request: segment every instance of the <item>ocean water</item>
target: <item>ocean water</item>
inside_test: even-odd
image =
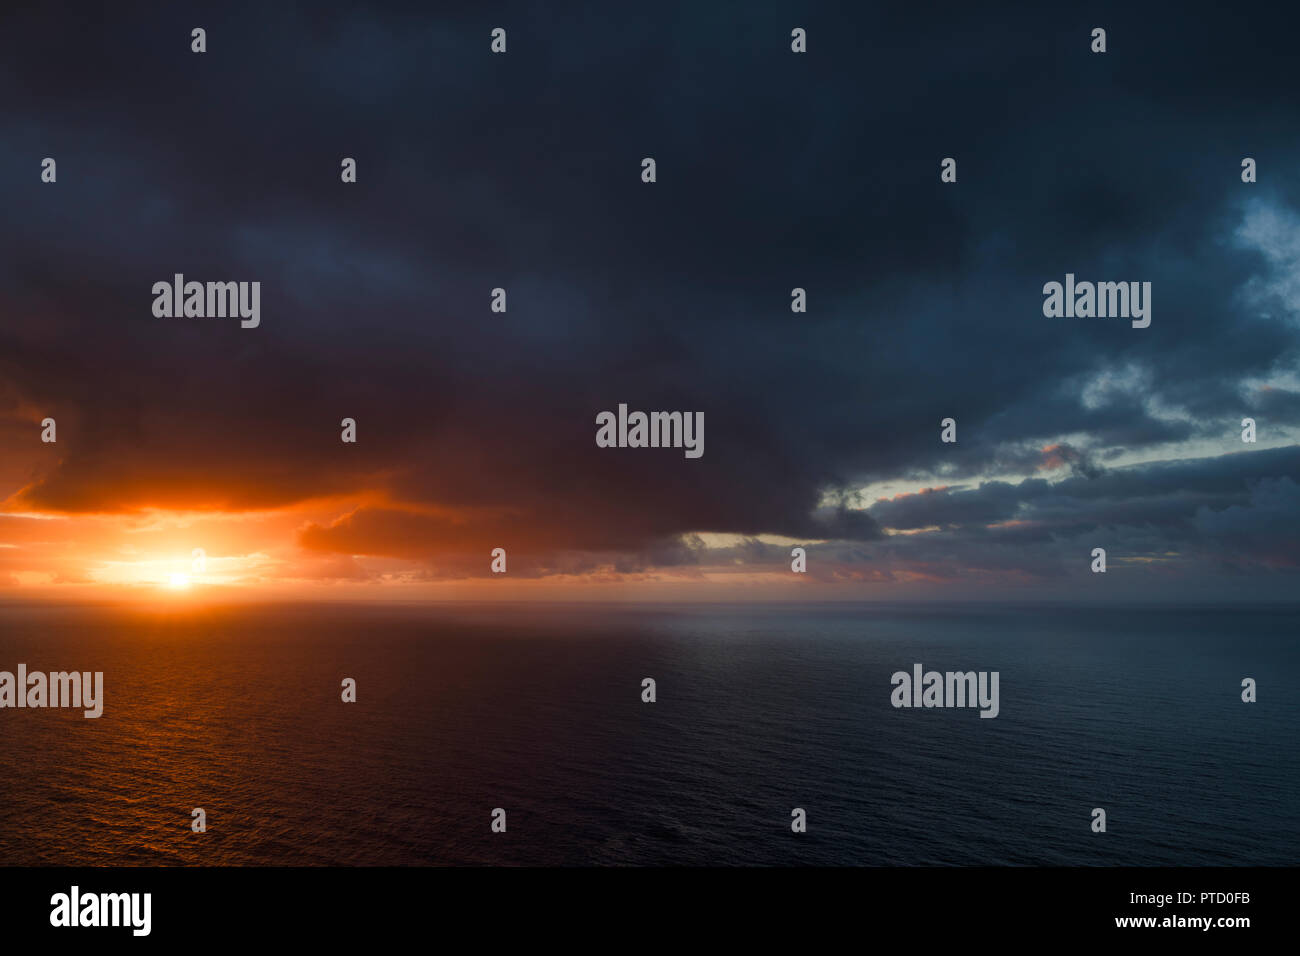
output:
[[[603,606],[263,607],[155,612],[14,605],[0,607],[0,670],[103,670],[105,715],[94,721],[68,710],[0,709],[0,864],[181,865],[1180,865],[1279,865],[1300,863],[1300,657],[1296,608],[1121,609],[971,606]],[[926,669],[1000,671],[1000,715],[980,720],[977,709],[894,709],[889,676],[920,662]],[[807,834],[790,832],[794,807],[807,810]],[[1259,702],[1242,703],[1240,683],[1257,679]],[[1094,806],[1107,810],[1107,833],[1089,829]],[[641,702],[642,678],[656,679],[658,702]],[[344,677],[357,680],[357,703],[340,701]],[[194,807],[207,811],[207,833],[190,832]],[[491,812],[506,809],[507,832],[491,833]]]

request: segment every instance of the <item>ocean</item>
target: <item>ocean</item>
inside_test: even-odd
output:
[[[1296,607],[1107,608],[971,605],[592,605],[260,606],[142,611],[115,607],[0,604],[0,669],[104,671],[104,716],[85,720],[80,710],[0,709],[0,865],[1293,865],[1300,861],[1300,656]],[[927,670],[1000,672],[999,713],[990,720],[973,708],[894,708],[890,675],[919,663]],[[1245,677],[1257,680],[1257,703],[1240,699]],[[793,809],[806,811],[807,832],[791,832]],[[356,703],[341,701],[343,679],[356,680]],[[191,812],[202,807],[208,830],[191,832]],[[1092,832],[1093,808],[1106,810],[1106,832]],[[642,680],[655,679],[656,702],[642,702]],[[505,833],[491,830],[495,808],[505,810]]]

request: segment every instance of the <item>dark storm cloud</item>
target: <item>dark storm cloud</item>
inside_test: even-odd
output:
[[[1176,580],[1185,592],[1205,584],[1207,575],[1250,572],[1272,582],[1274,596],[1287,596],[1288,581],[1300,566],[1300,486],[1292,476],[1300,473],[1300,449],[1293,447],[1191,460],[1151,463],[1058,481],[986,482],[975,488],[936,490],[873,504],[870,514],[885,528],[902,531],[933,530],[893,535],[868,546],[833,545],[819,550],[817,574],[829,577],[851,573],[853,565],[868,565],[873,572],[957,579],[995,572],[1015,571],[1029,579],[1049,580],[1087,573],[1091,548],[1104,546],[1111,562],[1128,571],[1177,572]],[[777,548],[764,557],[781,560]]]
[[[1233,238],[1246,215],[1300,209],[1290,29],[1205,8],[1094,7],[1083,16],[1040,9],[954,9],[923,18],[837,5],[684,4],[579,12],[533,5],[439,12],[428,5],[119,6],[94,16],[51,8],[5,15],[0,63],[0,172],[9,227],[0,235],[2,435],[17,462],[2,478],[32,506],[73,512],[150,506],[256,508],[369,489],[391,500],[302,532],[306,548],[428,559],[513,538],[544,568],[689,566],[700,553],[675,541],[685,531],[769,533],[897,549],[947,546],[880,539],[881,529],[995,523],[1037,506],[1054,526],[1089,528],[1109,519],[1174,535],[1240,524],[1236,546],[1276,552],[1252,494],[1101,470],[1109,455],[1197,437],[1224,438],[1250,413],[1273,429],[1300,424],[1293,391],[1243,391],[1242,382],[1296,367],[1295,303],[1242,289],[1289,266]],[[705,457],[595,448],[595,413],[618,406],[705,412]],[[149,287],[179,271],[190,278],[261,280],[263,325],[254,331],[220,319],[154,319]],[[1153,324],[1043,318],[1041,285],[1064,276],[1154,282]],[[1075,477],[1054,486],[1037,479],[859,509],[824,506],[867,481],[937,474],[955,482],[1040,466],[1051,446]],[[60,419],[58,459],[31,451],[24,421],[33,408]],[[1259,457],[1260,480],[1296,474],[1291,458]],[[1243,154],[1260,159],[1261,183],[1244,187],[1237,175]],[[1109,29],[1110,53],[1090,55],[1087,32],[1098,23]],[[492,57],[487,32],[507,27],[511,52]],[[939,184],[938,160],[958,158],[959,184]],[[809,29],[810,54],[788,52],[793,25]],[[959,444],[938,442],[939,420],[958,418]],[[45,155],[59,159],[58,185],[37,182]],[[359,183],[338,182],[341,157],[357,157]],[[189,29],[207,28],[209,53],[189,53]],[[358,445],[338,442],[342,417],[358,420]],[[789,312],[791,287],[808,289],[809,313]],[[488,312],[490,289],[508,290],[508,313]],[[658,160],[658,183],[639,182],[641,157]],[[1212,509],[1189,525],[1188,507]]]
[[[1294,446],[1191,460],[1152,463],[1056,481],[1030,478],[1015,484],[1002,481],[983,482],[978,488],[927,491],[873,504],[869,514],[884,527],[899,530],[955,526],[972,528],[1015,520],[1038,530],[1071,527],[1095,528],[1118,524],[1153,525],[1172,533],[1180,526],[1190,528],[1202,513],[1215,514],[1250,506],[1259,484],[1274,477],[1300,475],[1300,449]],[[1277,532],[1291,532],[1300,521],[1299,513]]]

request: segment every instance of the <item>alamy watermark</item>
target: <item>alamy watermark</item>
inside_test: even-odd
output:
[[[638,411],[628,412],[626,403],[619,403],[617,415],[611,411],[601,411],[596,417],[597,431],[595,440],[598,447],[638,448],[642,447],[661,448],[685,448],[685,458],[701,458],[704,452],[704,413],[658,411],[649,413]]]
[[[91,719],[101,717],[103,710],[103,672],[33,672],[29,673],[25,663],[19,663],[16,674],[0,670],[0,708],[84,708],[83,717]]]
[[[152,291],[154,296],[153,315],[161,318],[184,317],[212,318],[239,317],[243,328],[257,328],[260,323],[260,281],[201,282],[195,281],[186,282],[183,275],[177,273],[172,282],[160,281],[153,284]]]
[[[904,671],[895,672],[890,679],[894,689],[891,693],[891,704],[896,708],[926,707],[980,707],[980,718],[997,718],[999,711],[999,672],[951,672],[923,671],[923,664],[915,663],[911,674]]]
[[[1151,321],[1151,282],[1075,282],[1074,273],[1067,273],[1064,284],[1052,281],[1043,285],[1043,315],[1049,317],[1107,317],[1130,318],[1132,328],[1147,328]]]
[[[136,937],[148,936],[151,931],[151,893],[82,893],[77,885],[72,885],[69,893],[56,893],[51,898],[50,924],[54,927],[130,927]]]

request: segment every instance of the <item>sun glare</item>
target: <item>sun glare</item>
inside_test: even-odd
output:
[[[188,575],[180,573],[172,573],[168,580],[168,587],[174,590],[183,590],[188,588],[190,584],[190,579]]]

